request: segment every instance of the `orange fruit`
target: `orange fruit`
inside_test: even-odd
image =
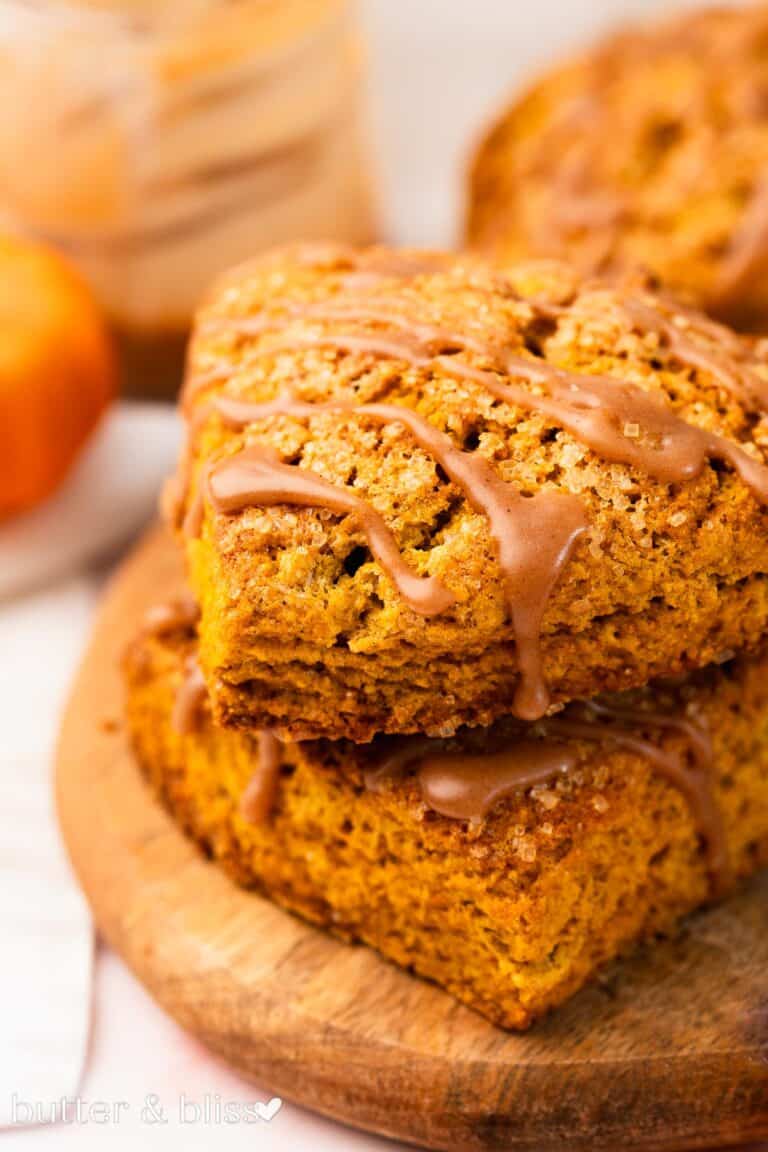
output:
[[[2,236],[0,240],[0,518],[29,508],[44,500],[61,485],[116,391],[116,363],[106,324],[89,289],[65,260],[49,248],[21,239]]]

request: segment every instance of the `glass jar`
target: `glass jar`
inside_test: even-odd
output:
[[[0,0],[0,223],[48,239],[70,256],[91,282],[112,319],[121,350],[127,390],[149,395],[175,392],[181,374],[186,333],[196,304],[218,272],[270,245],[297,240],[371,241],[374,230],[371,188],[361,119],[362,59],[353,5],[344,0],[147,0],[63,3]]]

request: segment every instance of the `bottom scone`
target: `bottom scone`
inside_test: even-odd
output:
[[[684,915],[723,892],[768,859],[768,659],[730,662],[682,680],[594,704],[575,705],[555,719],[524,729],[516,722],[464,733],[454,740],[382,739],[367,745],[319,741],[279,746],[274,738],[214,727],[195,666],[195,634],[169,616],[161,628],[145,629],[125,658],[128,721],[137,757],[150,781],[178,821],[232,876],[345,939],[364,941],[395,962],[433,980],[498,1024],[520,1029],[573,993],[605,963],[645,937],[671,930]]]

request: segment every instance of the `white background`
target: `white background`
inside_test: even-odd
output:
[[[373,139],[376,145],[385,231],[389,239],[414,244],[448,244],[457,237],[461,208],[461,178],[470,144],[496,105],[522,79],[569,47],[588,42],[595,31],[635,14],[675,7],[660,0],[361,0],[369,39]],[[392,1147],[377,1139],[354,1133],[287,1104],[269,1125],[207,1128],[174,1124],[150,1127],[137,1123],[145,1094],[156,1093],[171,1110],[181,1091],[191,1096],[219,1093],[224,1100],[266,1099],[269,1095],[229,1074],[160,1012],[115,957],[101,948],[97,956],[93,1021],[85,1075],[78,1092],[88,1100],[129,1101],[132,1119],[114,1127],[36,1128],[0,1135],[1,1152],[33,1152],[89,1148],[184,1148],[356,1150]],[[0,606],[0,698],[3,702],[3,735],[0,739],[0,869],[35,844],[40,868],[59,860],[51,831],[50,853],[38,831],[41,820],[50,823],[48,769],[62,695],[85,635],[97,588],[93,578],[84,575],[48,592]],[[10,1069],[2,1064],[2,1038],[0,1034],[0,1089]],[[0,987],[0,1030],[3,1025],[3,998],[14,990]],[[58,962],[51,950],[51,972]]]

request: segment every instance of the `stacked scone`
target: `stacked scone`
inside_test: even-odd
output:
[[[605,962],[639,939],[661,932],[768,860],[768,660],[759,654],[768,619],[767,371],[734,333],[647,292],[581,280],[558,264],[530,264],[504,270],[471,257],[417,252],[305,248],[275,253],[229,276],[197,318],[183,399],[187,444],[167,500],[191,591],[151,614],[126,659],[129,723],[139,760],[178,820],[236,878],[345,938],[364,940],[395,961],[433,979],[501,1025],[519,1029],[573,992]]]
[[[472,171],[468,208],[468,241],[512,259],[534,255],[565,257],[586,272],[614,273],[642,267],[649,270],[679,296],[739,328],[768,331],[768,2],[690,10],[616,34],[537,78],[531,87],[504,109],[478,148]]]

